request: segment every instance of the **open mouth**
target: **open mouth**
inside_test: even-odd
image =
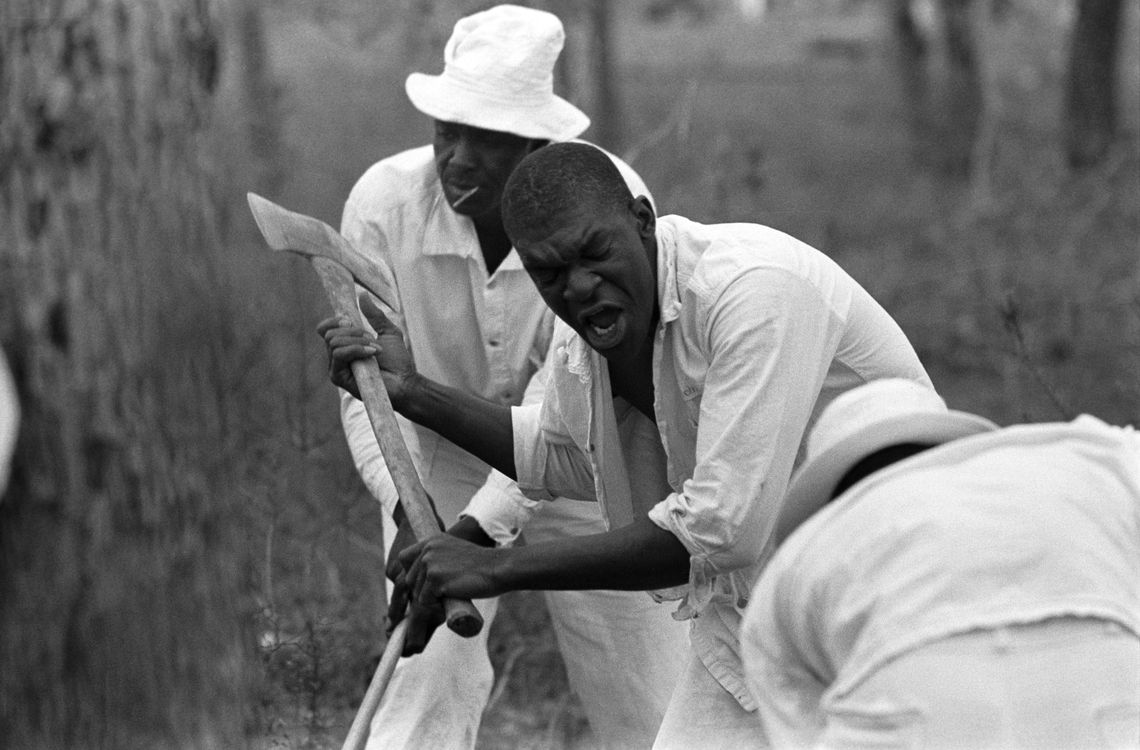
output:
[[[616,308],[606,308],[590,315],[583,316],[583,326],[588,334],[589,343],[597,349],[604,349],[612,347],[621,339],[621,311]]]

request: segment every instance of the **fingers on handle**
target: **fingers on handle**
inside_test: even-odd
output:
[[[404,570],[397,557],[392,556],[386,561],[385,574],[388,579],[394,583],[400,583]]]
[[[390,328],[394,327],[390,321],[374,300],[370,294],[362,293],[358,297],[358,302],[360,309],[364,316],[378,334],[385,328]]]
[[[388,607],[386,630],[389,632],[405,618],[410,599],[410,592],[403,571],[398,574],[393,580],[394,584]]]
[[[343,326],[343,322],[341,318],[336,316],[326,318],[319,322],[316,329],[318,334],[323,338],[327,331]]]

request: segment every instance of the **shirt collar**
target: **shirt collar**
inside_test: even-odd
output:
[[[474,259],[482,264],[483,260],[473,222],[469,217],[461,215],[452,210],[445,199],[437,179],[433,184],[431,201],[428,209],[421,251],[424,256],[447,255]],[[496,270],[496,274],[505,271],[525,271],[516,250],[513,247]]]
[[[656,255],[657,271],[658,300],[660,309],[660,325],[664,325],[677,319],[680,314],[681,304],[677,278],[677,244],[675,230],[671,223],[658,220],[656,226],[657,251]]]
[[[451,210],[445,199],[437,179],[433,183],[421,250],[422,255],[450,255],[462,257],[477,257],[479,249],[473,223],[470,219]]]

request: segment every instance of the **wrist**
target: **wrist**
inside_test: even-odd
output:
[[[404,376],[400,381],[399,387],[390,396],[394,410],[412,421],[417,422],[422,418],[424,400],[427,390],[427,380],[414,371]]]
[[[448,534],[483,547],[496,547],[496,542],[484,530],[476,518],[466,515],[446,530]]]
[[[509,547],[496,547],[488,552],[492,555],[492,562],[488,574],[490,586],[497,596],[519,589],[517,582],[514,563],[517,557],[518,549]]]

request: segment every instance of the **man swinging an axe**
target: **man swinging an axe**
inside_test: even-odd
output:
[[[419,370],[447,386],[506,407],[520,405],[529,382],[547,356],[554,318],[528,277],[502,225],[499,202],[508,176],[523,157],[551,142],[575,138],[590,124],[585,114],[553,93],[553,68],[565,38],[561,22],[550,13],[504,4],[459,20],[446,47],[442,75],[411,74],[405,88],[413,106],[433,119],[433,144],[391,156],[370,167],[352,189],[344,209],[341,233],[388,278],[395,295],[382,306],[398,325]],[[686,642],[685,627],[669,618],[669,609],[633,592],[571,591],[547,593],[546,599],[572,688],[578,694],[595,735],[606,748],[649,747],[677,678]],[[401,659],[372,722],[368,748],[471,748],[494,679],[487,653],[487,633],[496,609],[496,599],[476,602],[488,624],[478,636],[467,640],[442,630],[424,647],[421,628],[409,628],[408,654],[423,650],[415,659]],[[402,431],[418,473],[442,520],[452,526],[473,497],[507,505],[530,504],[511,480],[431,430],[403,420]],[[355,463],[370,492],[384,505],[390,571],[398,571],[397,554],[414,540],[402,516],[390,472],[359,401],[345,395],[341,417]],[[528,543],[601,532],[606,528],[599,508],[593,503],[546,503],[525,528]],[[513,544],[521,529],[510,524],[485,529],[472,519],[463,519],[452,532],[484,545]],[[647,195],[646,187],[631,168],[613,158],[633,192]],[[413,610],[412,619],[433,614]]]
[[[323,329],[334,364],[333,383],[355,389],[347,365],[362,358],[379,363],[396,411],[482,456],[539,501],[561,496],[598,502],[610,523],[607,532],[504,549],[487,549],[441,534],[400,554],[407,589],[422,606],[446,596],[484,597],[512,590],[640,589],[681,601],[675,616],[691,620],[691,650],[674,655],[686,663],[654,744],[661,749],[763,747],[764,731],[743,675],[738,636],[743,608],[771,549],[773,524],[808,424],[839,394],[869,380],[899,376],[931,389],[930,380],[901,329],[885,310],[829,257],[785,234],[756,224],[702,224],[677,216],[658,217],[646,196],[633,195],[610,159],[587,143],[555,143],[528,154],[513,171],[504,191],[502,220],[526,271],[558,321],[541,404],[509,407],[443,385],[421,371],[402,346],[400,332],[373,303],[362,305],[378,337],[344,322]]]

